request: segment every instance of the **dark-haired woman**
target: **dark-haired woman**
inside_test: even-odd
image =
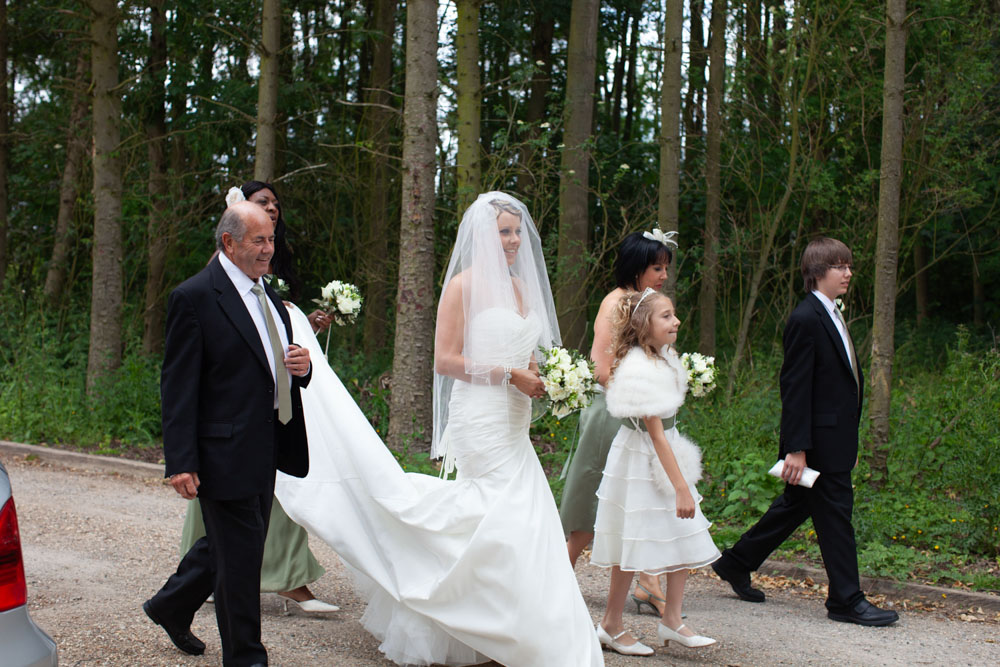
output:
[[[580,413],[580,440],[570,464],[560,506],[560,514],[571,562],[574,566],[581,553],[593,539],[598,500],[597,493],[610,447],[622,421],[608,414],[603,389],[611,370],[611,316],[623,295],[629,291],[660,290],[666,281],[673,254],[670,246],[677,243],[658,229],[648,232],[633,232],[620,243],[615,265],[616,288],[606,295],[602,302],[594,323],[594,337],[591,353],[597,379],[601,386],[592,403]],[[642,605],[648,605],[659,616],[666,602],[657,576],[640,573],[638,583],[632,597],[640,612]]]
[[[304,612],[329,613],[339,610],[338,606],[316,599],[308,586],[324,574],[325,570],[317,561],[309,548],[307,531],[288,517],[277,498],[272,503],[261,573],[260,591],[273,592],[282,597],[287,611],[289,601],[295,602]],[[281,213],[280,203],[272,185],[258,181],[249,181],[240,188],[232,188],[226,198],[227,204],[244,199],[260,205],[268,214],[275,226],[274,253],[271,262],[271,273],[284,281],[290,290],[287,298],[295,299],[301,286],[293,268],[291,253],[287,240],[287,229]],[[205,533],[200,504],[196,498],[189,503],[181,540],[181,554],[185,553]],[[307,316],[314,331],[318,332],[330,326],[331,320],[327,314],[317,310]],[[296,307],[288,301],[284,302],[290,310]]]

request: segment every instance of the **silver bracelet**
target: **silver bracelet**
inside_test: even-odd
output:
[[[511,370],[511,366],[507,365],[503,365],[504,376],[501,383],[502,386],[508,386],[512,378]]]

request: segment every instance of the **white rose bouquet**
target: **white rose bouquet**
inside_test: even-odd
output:
[[[539,367],[540,376],[545,386],[552,414],[558,418],[564,418],[572,412],[583,408],[590,404],[596,389],[593,364],[576,351],[571,351],[561,347],[553,347],[548,349],[542,349],[543,360]]]
[[[693,396],[698,397],[706,395],[716,387],[715,380],[716,373],[714,357],[706,356],[699,353],[684,353],[680,358],[687,375],[688,386]]]
[[[321,291],[321,298],[313,300],[319,308],[331,315],[335,324],[342,326],[355,323],[361,310],[363,299],[357,287],[350,283],[334,280],[325,285]],[[324,352],[328,351],[330,332],[328,328],[326,346]]]

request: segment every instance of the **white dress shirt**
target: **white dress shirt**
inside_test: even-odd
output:
[[[852,358],[851,349],[848,334],[841,318],[835,312],[836,304],[820,291],[816,290],[811,292],[822,302],[841,337],[847,357],[850,363]]]
[[[251,290],[256,283],[229,259],[224,253],[220,252],[218,256],[221,264],[240,296],[250,315],[257,329],[276,387],[275,362],[265,317],[258,298]],[[280,338],[280,345],[287,355],[288,343],[287,334],[276,306],[270,298],[266,298]],[[274,409],[278,408],[278,392],[274,391]],[[292,383],[292,375],[288,373],[290,387]]]

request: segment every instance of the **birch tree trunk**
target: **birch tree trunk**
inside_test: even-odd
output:
[[[563,345],[582,349],[586,338],[587,320],[586,266],[585,257],[589,238],[589,180],[590,142],[594,105],[597,30],[600,4],[599,0],[572,0],[564,119],[564,146],[560,168],[558,270],[556,305]]]
[[[43,292],[48,302],[53,305],[61,300],[65,284],[68,260],[71,248],[73,214],[78,193],[79,181],[87,144],[84,138],[86,116],[91,97],[86,93],[89,83],[87,79],[90,64],[87,52],[82,49],[78,55],[68,130],[67,129],[65,163],[60,183],[58,207],[52,254],[48,265]]]
[[[480,0],[457,0],[456,68],[457,80],[456,102],[457,110],[457,214],[460,218],[479,193],[481,188],[480,139],[481,98],[482,100],[478,33]]]
[[[721,180],[721,103],[723,92],[725,65],[726,0],[712,0],[709,46],[709,76],[707,102],[706,193],[706,217],[703,238],[704,255],[699,298],[699,350],[702,354],[714,356],[716,347],[716,307],[719,266],[718,261],[719,245]]]
[[[896,287],[898,256],[899,212],[902,166],[903,120],[906,32],[906,0],[886,0],[886,32],[881,159],[876,251],[874,316],[873,320],[869,410],[871,425],[871,446],[874,457],[872,469],[882,474],[878,477],[883,483],[887,480],[886,449],[889,438],[889,420],[891,401],[892,368],[894,356],[894,334]]]
[[[369,162],[371,182],[367,194],[368,231],[362,263],[366,276],[366,305],[364,319],[364,343],[366,352],[372,354],[386,347],[390,324],[386,316],[389,305],[389,292],[395,275],[392,261],[389,255],[389,238],[391,233],[390,210],[385,195],[390,189],[391,175],[389,160],[391,148],[391,128],[395,115],[391,107],[392,50],[395,24],[396,0],[376,0],[373,9],[372,26],[374,30],[371,74],[365,98],[369,105],[364,110],[365,131],[373,148]]]
[[[117,28],[119,17],[116,0],[88,0],[93,14],[90,24],[93,109],[94,232],[92,258],[92,287],[87,378],[87,392],[93,396],[99,381],[120,367],[122,357],[121,338],[123,295],[122,236],[121,222],[122,168],[118,153],[120,145],[121,93],[119,88]]]
[[[407,4],[404,133],[402,163],[402,204],[392,390],[390,408],[389,447],[398,450],[410,444],[424,450],[428,449],[432,430],[432,405],[431,396],[435,307],[434,298],[434,178],[435,172],[437,73],[437,3],[433,0],[411,0]]]
[[[254,179],[264,182],[271,182],[275,176],[277,103],[279,79],[279,60],[281,21],[281,0],[263,0],[262,17],[262,38],[260,52],[260,73],[258,83],[258,99],[257,132],[255,150]]]
[[[148,191],[150,207],[147,229],[148,255],[147,279],[145,288],[143,350],[147,354],[157,354],[162,350],[165,318],[164,283],[166,261],[171,235],[167,172],[167,155],[165,93],[165,79],[167,52],[166,31],[166,14],[164,10],[164,0],[150,0],[150,49],[147,73],[150,84],[147,118],[145,123],[149,169]]]
[[[682,0],[667,0],[664,29],[664,62],[661,92],[660,169],[659,183],[658,226],[665,231],[678,231],[679,199],[680,110],[682,81],[681,71],[683,12]],[[673,300],[675,296],[676,276],[676,262],[669,270],[665,291]]]

